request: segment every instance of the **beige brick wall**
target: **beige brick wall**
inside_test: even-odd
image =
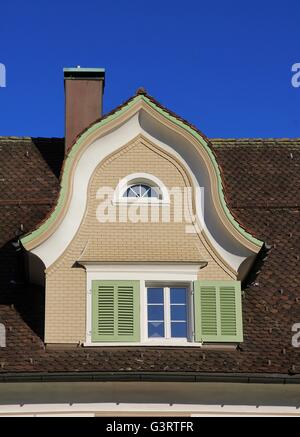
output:
[[[186,223],[162,223],[160,219],[159,223],[101,223],[97,220],[96,213],[99,202],[97,198],[97,192],[102,186],[116,187],[120,179],[132,173],[150,173],[159,178],[168,188],[189,186],[188,178],[179,164],[170,157],[144,140],[138,140],[122,149],[110,157],[96,169],[89,186],[87,209],[79,230],[71,243],[64,253],[48,270],[46,276],[46,304],[45,343],[75,343],[85,341],[86,303],[86,277],[84,268],[77,264],[78,260],[88,258],[93,261],[164,261],[173,262],[204,261],[209,262],[207,266],[199,272],[199,278],[208,279],[229,279],[228,273],[215,261],[202,242],[198,234],[187,234],[185,230]],[[171,218],[174,212],[171,198]]]

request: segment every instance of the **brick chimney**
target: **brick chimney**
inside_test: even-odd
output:
[[[101,68],[64,68],[65,99],[65,153],[67,153],[78,135],[92,123],[98,119],[102,114],[102,108],[105,79],[105,69]]]

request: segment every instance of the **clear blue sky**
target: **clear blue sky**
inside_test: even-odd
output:
[[[106,67],[106,85],[104,99],[104,111],[109,111],[133,94],[140,85],[163,104],[198,126],[206,135],[216,137],[300,137],[300,88],[291,87],[291,65],[300,61],[300,0],[205,1],[199,0],[59,0],[2,0],[0,7],[0,62],[7,66],[7,88],[0,88],[0,135],[64,136],[64,104],[63,67]]]

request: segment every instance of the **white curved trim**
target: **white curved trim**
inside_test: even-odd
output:
[[[160,179],[153,175],[148,173],[135,173],[128,175],[121,180],[120,180],[115,190],[113,198],[113,203],[140,203],[145,203],[170,204],[170,199],[169,192],[167,188]],[[160,192],[162,197],[161,199],[153,197],[143,198],[134,198],[124,197],[124,193],[129,186],[134,183],[145,183],[155,188],[156,186]]]
[[[91,176],[101,161],[111,154],[119,149],[141,133],[138,117],[138,112],[133,117],[117,129],[98,139],[91,144],[80,158],[74,171],[73,188],[69,206],[63,219],[53,234],[45,241],[31,251],[41,259],[44,263],[46,268],[52,265],[62,254],[71,242],[79,227],[83,218],[85,212],[87,201],[87,194],[88,186]]]

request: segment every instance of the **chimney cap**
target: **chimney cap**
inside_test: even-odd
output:
[[[63,69],[64,75],[64,79],[86,79],[103,80],[104,83],[105,81],[105,68],[85,68],[77,67],[75,68],[65,68]]]

